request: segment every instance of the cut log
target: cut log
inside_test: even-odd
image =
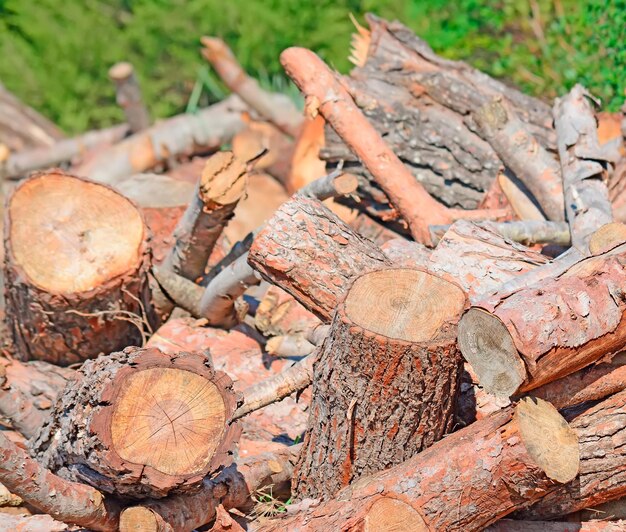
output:
[[[225,469],[214,479],[205,478],[199,490],[194,493],[174,496],[155,501],[145,501],[141,506],[129,507],[123,511],[120,520],[120,532],[161,532],[165,531],[190,532],[215,518],[217,507],[221,504],[225,508],[249,508],[251,504],[251,495],[263,489],[271,486],[274,493],[278,493],[281,487],[291,479],[292,471],[300,446],[286,447],[279,452],[263,454],[238,463]]]
[[[29,457],[26,451],[10,441],[0,432],[0,481],[14,494],[22,498],[25,502],[58,520],[77,525],[93,530],[113,532],[117,529],[120,509],[114,501],[106,500],[98,490],[80,483],[68,481],[53,474],[44,468],[36,461]]]
[[[491,146],[504,163],[530,191],[546,215],[548,219],[556,221],[564,220],[563,185],[559,163],[528,131],[523,121],[518,118],[511,105],[501,95],[476,110],[473,116],[480,129],[480,134]]]
[[[123,124],[106,129],[90,131],[74,138],[59,140],[50,146],[44,146],[17,152],[11,155],[4,161],[0,161],[0,176],[11,178],[19,178],[33,171],[48,167],[55,166],[63,162],[72,160],[76,157],[81,157],[91,149],[114,144],[126,136],[129,131],[128,125]]]
[[[526,398],[516,407],[507,408],[454,433],[401,464],[369,477],[365,477],[340,491],[333,499],[261,526],[263,532],[288,530],[296,532],[326,530],[389,530],[384,523],[394,523],[397,513],[401,511],[404,523],[402,530],[424,532],[438,530],[444,531],[477,532],[517,509],[528,505],[575,478],[579,469],[578,444],[576,434],[552,406],[545,402]],[[371,518],[377,527],[367,529],[365,525]]]
[[[143,102],[141,90],[135,74],[132,64],[125,62],[120,62],[112,66],[109,70],[109,77],[114,84],[116,89],[116,100],[118,105],[122,108],[128,124],[132,133],[136,133],[149,127],[151,122],[148,110]]]
[[[69,526],[61,522],[54,519],[48,515],[11,515],[3,513],[0,516],[0,532],[58,532],[70,530]]]
[[[367,15],[371,36],[362,40],[360,65],[341,81],[355,97],[356,103],[393,151],[428,192],[448,207],[476,208],[498,174],[502,164],[491,146],[480,137],[471,117],[472,113],[496,96],[504,95],[532,135],[545,147],[552,148],[554,144],[554,132],[551,128],[550,109],[546,104],[509,87],[462,62],[450,61],[437,56],[427,44],[399,22],[389,22]],[[362,176],[359,193],[362,203],[352,205],[377,218],[397,219],[398,215],[389,209],[389,200],[366,169],[365,159],[361,159],[327,126],[325,147],[320,154],[331,168],[342,158],[346,163],[346,170]]]
[[[38,361],[23,363],[13,359],[0,358],[0,415],[27,439],[35,436],[49,417],[60,393],[62,392],[68,381],[74,377],[74,370],[69,369]]]
[[[316,200],[300,197],[295,197],[282,206],[256,237],[249,253],[249,263],[265,278],[289,293],[323,321],[328,321],[351,281],[358,275],[381,266],[390,265],[390,261],[374,244],[355,233],[337,217]]]
[[[298,334],[313,329],[319,325],[320,321],[315,315],[308,311],[289,294],[276,286],[270,286],[259,303],[255,316],[255,327],[266,336],[278,336],[292,334]]]
[[[53,170],[35,176],[25,181],[15,190],[8,203],[5,228],[5,262],[7,315],[18,357],[25,360],[36,359],[67,365],[134,344],[141,345],[146,333],[155,322],[151,307],[147,276],[149,265],[147,234],[141,214],[131,202],[110,188]]]
[[[554,108],[554,118],[564,186],[566,213],[572,236],[572,245],[584,254],[588,253],[588,242],[592,234],[603,225],[613,221],[612,208],[606,183],[607,176],[607,165],[598,141],[596,118],[590,101],[591,95],[580,85],[576,85],[565,97],[557,99]]]
[[[314,365],[313,394],[309,424],[294,483],[297,498],[330,498],[340,489],[361,477],[396,465],[433,444],[452,428],[454,407],[461,367],[461,359],[456,347],[456,325],[466,303],[465,295],[458,285],[423,271],[412,269],[385,269],[363,274],[355,280],[337,311],[319,357]]]
[[[507,519],[496,522],[484,531],[487,532],[623,532],[626,528],[626,521],[600,521],[578,522],[529,521],[505,520]]]
[[[235,93],[264,119],[270,121],[287,134],[296,137],[300,130],[303,121],[302,116],[293,103],[286,95],[278,95],[267,92],[261,88],[256,80],[248,76],[240,65],[230,49],[222,39],[207,36],[200,38],[203,45],[202,54],[213,67],[229,89]]]
[[[230,219],[239,200],[245,193],[247,181],[247,164],[234,156],[232,152],[218,152],[207,161],[193,197],[184,215],[181,219],[174,233],[175,244],[163,263],[165,267],[186,278],[194,281],[203,274],[210,254],[219,236]]]
[[[210,153],[232,138],[244,125],[241,115],[247,108],[237,97],[230,97],[195,114],[184,114],[164,120],[141,132],[134,134],[73,169],[76,174],[88,177],[99,182],[114,184],[127,176],[147,171],[174,158],[202,153]]]
[[[545,280],[542,284],[521,289],[511,294],[505,292],[503,297],[480,301],[465,314],[459,325],[459,348],[478,376],[480,384],[487,392],[504,397],[529,390],[574,372],[606,356],[610,357],[621,349],[626,341],[626,303],[623,295],[623,287],[626,282],[626,245],[622,244],[609,252],[580,261],[559,276]]]
[[[78,378],[67,386],[57,405],[50,421],[45,425],[33,444],[33,452],[45,467],[65,478],[88,483],[105,492],[130,497],[162,497],[171,492],[186,491],[198,487],[206,475],[229,463],[230,453],[239,433],[239,427],[230,421],[237,402],[230,379],[223,373],[214,371],[205,355],[186,353],[167,355],[154,348],[128,348],[123,351],[85,363],[79,371]]]
[[[574,481],[548,493],[534,505],[518,514],[521,519],[546,520],[621,498],[626,495],[626,450],[623,444],[626,438],[626,417],[623,412],[626,407],[626,392],[622,391],[586,411],[571,422],[571,426],[578,435],[580,454],[580,473]]]

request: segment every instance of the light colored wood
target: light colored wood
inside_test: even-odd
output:
[[[171,532],[173,529],[163,521],[161,517],[150,509],[142,506],[136,506],[125,509],[120,516],[120,531],[129,532]]]
[[[592,255],[603,253],[625,242],[626,242],[626,224],[619,222],[613,222],[601,226],[596,232],[592,234],[589,243],[589,250]]]
[[[480,384],[488,393],[501,397],[508,397],[514,393],[524,381],[526,374],[524,365],[517,353],[513,340],[506,327],[498,318],[479,308],[470,308],[459,323],[458,343],[462,353],[471,366],[480,376]]]
[[[370,508],[364,520],[364,532],[428,532],[429,530],[418,511],[403,501],[389,497],[382,497],[374,502]]]
[[[550,403],[536,398],[525,397],[516,405],[515,416],[521,437],[529,454],[548,477],[561,483],[566,483],[574,479],[578,473],[580,464],[577,434]]]
[[[16,222],[11,224],[9,240],[17,266],[22,268],[30,282],[45,291],[57,294],[85,292],[97,287],[135,267],[139,261],[144,234],[144,225],[140,214],[130,201],[109,188],[62,174],[58,173],[41,175],[24,183],[16,192],[9,204],[9,217]]]
[[[441,278],[422,271],[407,269],[391,269],[373,272],[359,277],[352,286],[345,301],[347,316],[356,324],[370,331],[392,338],[414,342],[428,342],[439,332],[442,324],[449,322],[452,317],[461,313],[465,303],[465,295],[459,286],[448,282]]]
[[[111,424],[112,443],[121,458],[130,462],[148,465],[168,475],[186,475],[199,473],[208,465],[214,452],[220,443],[224,430],[226,411],[223,399],[217,387],[202,377],[187,371],[165,368],[152,368],[130,375],[118,397]]]

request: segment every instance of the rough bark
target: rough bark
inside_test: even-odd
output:
[[[284,530],[296,531],[333,530],[410,530],[422,532],[435,530],[477,532],[517,509],[528,505],[559,487],[559,482],[569,482],[577,475],[579,464],[577,436],[554,408],[540,400],[524,399],[516,408],[510,407],[458,431],[397,466],[358,481],[340,491],[332,500],[306,508],[293,516],[288,516],[259,528],[265,532]],[[392,528],[388,525],[401,510],[403,528]],[[367,525],[369,519],[376,519],[377,527]]]
[[[13,493],[29,504],[58,520],[94,530],[111,531],[117,530],[119,515],[119,508],[114,502],[105,500],[98,490],[83,484],[69,481],[55,475],[30,458],[25,450],[10,441],[0,432],[0,481]]]
[[[609,358],[621,349],[626,341],[626,305],[622,290],[626,279],[626,245],[622,244],[608,252],[581,260],[559,275],[519,290],[479,301],[462,319],[459,325],[459,345],[464,356],[479,377],[480,383],[488,392],[501,396],[527,391],[571,373],[605,357]]]
[[[14,192],[9,200],[5,215],[5,290],[8,320],[18,357],[24,360],[35,359],[66,365],[134,344],[139,346],[155,320],[151,306],[147,275],[149,266],[149,254],[146,229],[141,214],[131,202],[108,187],[77,178],[53,170],[35,176],[23,182]]]
[[[202,54],[213,67],[230,90],[235,93],[264,119],[270,121],[287,134],[296,137],[302,125],[303,119],[301,114],[290,99],[285,96],[268,93],[259,86],[257,81],[247,75],[237,61],[231,50],[221,39],[213,37],[202,37],[201,41],[204,47]]]
[[[320,112],[338,134],[363,162],[404,220],[415,240],[428,244],[430,240],[428,229],[428,223],[448,223],[456,219],[465,217],[482,218],[492,215],[497,217],[503,214],[499,211],[475,211],[471,213],[457,209],[450,209],[435,200],[413,176],[394,153],[356,105],[353,97],[322,60],[311,51],[300,48],[290,48],[281,53],[281,63],[286,71],[306,97],[306,111],[311,117]],[[329,99],[328,94],[334,95]]]
[[[231,97],[196,114],[184,114],[164,120],[141,132],[135,134],[107,149],[75,168],[75,173],[89,177],[93,180],[110,184],[115,184],[124,177],[149,170],[174,158],[213,151],[232,138],[244,125],[241,115],[246,108],[237,97]]]
[[[165,267],[186,278],[194,281],[203,274],[212,250],[224,228],[233,215],[234,209],[246,191],[248,165],[235,157],[233,152],[217,152],[207,162],[193,197],[190,202],[174,233],[175,243],[164,262]]]
[[[73,138],[58,140],[53,144],[20,151],[10,155],[6,160],[0,162],[0,176],[8,178],[19,178],[33,171],[48,167],[55,166],[63,162],[72,160],[76,157],[81,157],[91,149],[114,144],[126,136],[129,130],[129,125],[124,124],[105,129],[90,131]]]
[[[2,513],[0,517],[0,532],[58,532],[70,530],[68,525],[54,519],[48,515],[11,515]]]
[[[473,117],[479,127],[480,134],[492,147],[503,162],[530,191],[546,215],[548,219],[556,221],[564,220],[563,186],[559,163],[528,131],[524,122],[518,118],[512,107],[501,95],[473,112]]]
[[[141,90],[135,74],[132,64],[125,62],[119,62],[110,68],[108,74],[116,89],[116,102],[122,108],[131,132],[136,133],[149,127],[151,122],[149,113],[143,101]]]
[[[413,175],[436,198],[449,207],[476,208],[498,174],[502,164],[491,146],[479,136],[471,114],[494,97],[502,95],[511,103],[515,112],[544,147],[552,148],[554,141],[549,106],[519,92],[461,62],[450,61],[437,56],[427,44],[398,22],[389,22],[368,15],[370,33],[362,47],[363,61],[342,81],[354,96],[358,106]],[[320,153],[330,166],[343,159],[346,163],[346,170],[361,175],[359,194],[363,203],[355,206],[378,218],[397,220],[398,214],[389,208],[389,200],[363,164],[328,126],[325,147]]]
[[[38,361],[23,363],[13,359],[0,358],[0,415],[27,439],[35,436],[51,414],[52,408],[56,403],[58,397],[67,383],[75,375],[73,370]]]
[[[123,511],[120,521],[120,532],[130,532],[136,530],[137,518],[142,519],[141,523],[149,525],[141,532],[160,532],[164,530],[180,532],[189,532],[209,522],[215,517],[217,508],[220,504],[225,508],[249,508],[252,504],[251,495],[271,485],[274,493],[279,493],[281,486],[291,479],[293,467],[301,446],[286,447],[279,452],[265,454],[242,461],[225,469],[215,479],[205,478],[199,490],[194,493],[169,497],[161,500],[144,502],[141,507],[131,507]]]
[[[85,482],[105,492],[130,497],[162,497],[171,492],[187,491],[200,485],[204,476],[231,462],[230,453],[241,429],[230,420],[237,402],[230,379],[224,373],[214,371],[205,355],[186,353],[168,355],[155,348],[128,348],[123,351],[85,363],[79,371],[77,379],[69,383],[60,399],[50,420],[42,429],[32,446],[33,452],[45,467],[67,479]]]
[[[621,532],[626,529],[626,521],[605,521],[571,522],[530,521],[501,520],[487,528],[485,532]]]
[[[596,118],[590,101],[591,96],[582,86],[576,85],[565,97],[557,99],[554,109],[554,118],[561,164],[565,197],[566,215],[572,235],[572,245],[584,254],[588,253],[588,242],[592,234],[603,225],[613,221],[612,209],[606,184],[607,174],[607,165],[598,141]]]
[[[626,453],[623,443],[626,437],[626,418],[624,411],[626,404],[626,392],[622,391],[586,411],[571,422],[572,427],[578,435],[580,454],[580,473],[574,481],[547,494],[536,504],[520,513],[521,518],[545,520],[624,497],[626,493]]]
[[[324,321],[328,321],[352,279],[363,272],[391,263],[374,244],[355,233],[338,218],[316,200],[299,197],[295,197],[282,206],[256,237],[249,253],[249,263],[265,278],[291,294],[307,309]]]
[[[461,359],[456,347],[456,324],[465,306],[465,295],[459,286],[423,271],[411,269],[384,269],[364,274],[357,278],[338,308],[320,354],[314,365],[313,394],[309,424],[294,483],[296,496],[329,499],[340,489],[361,477],[398,464],[433,444],[452,428],[454,407],[461,367]]]

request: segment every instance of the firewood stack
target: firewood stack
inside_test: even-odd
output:
[[[616,115],[595,115],[599,103],[579,84],[550,107],[462,63],[442,59],[404,26],[369,16],[369,28],[358,27],[351,58],[356,66],[349,77],[334,73],[309,49],[289,48],[280,61],[305,98],[304,117],[286,97],[261,90],[219,38],[203,38],[203,54],[234,95],[194,115],[181,115],[152,125],[131,65],[119,64],[110,73],[129,124],[6,154],[0,163],[7,195],[4,226],[5,342],[0,364],[0,479],[15,510],[0,507],[0,529],[138,531],[248,530],[271,531],[442,531],[625,530],[626,460],[626,301],[626,226],[620,216],[626,154]]]

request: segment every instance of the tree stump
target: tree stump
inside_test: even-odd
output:
[[[465,295],[458,285],[418,269],[385,269],[364,274],[356,280],[339,306],[320,356],[314,365],[313,394],[309,426],[294,482],[298,497],[330,498],[341,488],[364,475],[371,474],[404,461],[441,438],[451,427],[461,363],[455,340],[457,321],[465,306]]]
[[[147,280],[149,256],[144,223],[140,212],[130,201],[108,187],[55,171],[48,171],[26,180],[15,190],[8,203],[5,228],[5,262],[7,315],[18,357],[24,360],[38,359],[62,365],[68,365],[131,345],[140,345],[144,338],[144,330],[154,323]]]
[[[185,491],[199,486],[206,475],[229,462],[229,454],[240,432],[238,425],[230,423],[230,417],[238,404],[230,378],[222,372],[215,372],[206,356],[198,353],[165,354],[155,348],[128,348],[123,351],[85,363],[76,380],[70,382],[61,397],[52,416],[33,443],[33,452],[43,465],[64,478],[88,483],[103,491],[126,497],[162,497],[171,492]]]

